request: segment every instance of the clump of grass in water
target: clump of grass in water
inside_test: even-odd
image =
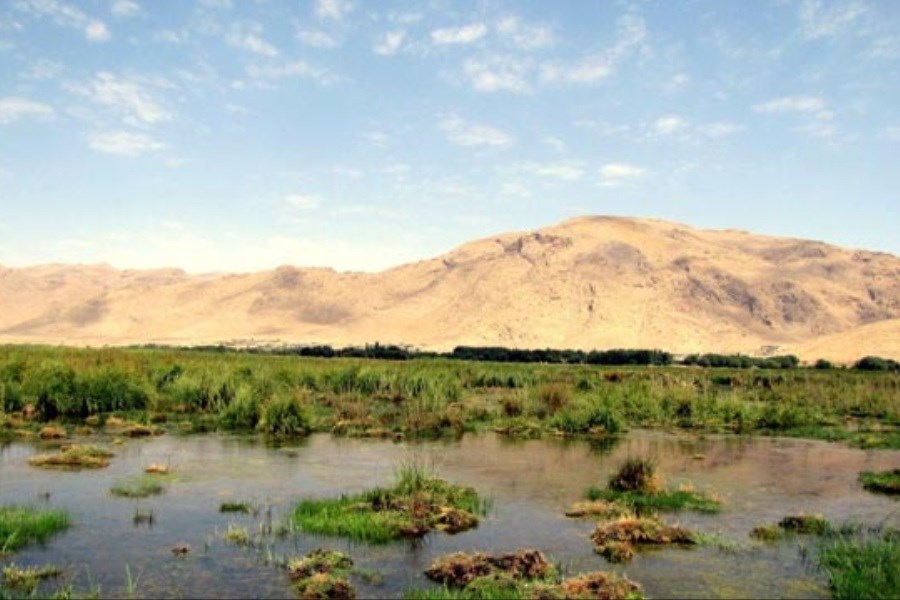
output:
[[[900,495],[900,469],[895,469],[891,470],[878,472],[863,472],[859,474],[859,479],[865,489],[874,492],[892,495]]]
[[[861,598],[884,599],[894,599],[900,596],[900,531],[887,531],[876,537],[864,537],[859,534],[839,534],[825,538],[819,548],[818,562],[828,577],[834,596],[837,600]]]
[[[141,476],[123,479],[116,481],[110,489],[110,493],[115,496],[131,498],[144,498],[149,496],[162,494],[166,489],[157,477],[143,475]]]
[[[34,456],[29,459],[29,464],[36,467],[70,469],[75,470],[85,468],[103,468],[109,465],[109,458],[114,456],[113,452],[94,446],[73,444],[61,447],[59,452]]]
[[[346,579],[354,563],[351,558],[341,551],[317,549],[301,558],[289,561],[288,566],[289,573],[300,596],[304,598],[355,598],[355,591]]]
[[[20,590],[30,594],[35,591],[39,582],[43,580],[60,576],[63,572],[62,569],[53,565],[46,565],[38,567],[33,566],[27,567],[20,567],[13,562],[3,568],[2,575],[3,586],[9,589]]]
[[[254,514],[258,512],[256,508],[248,502],[244,501],[228,501],[220,503],[219,512],[224,513],[233,513]]]
[[[595,552],[602,555],[611,562],[623,562],[632,558],[635,546],[646,545],[659,545],[672,544],[691,545],[697,542],[696,536],[690,531],[678,526],[668,526],[656,519],[636,517],[624,517],[617,520],[599,524],[591,536],[594,546]]]
[[[834,531],[832,525],[820,515],[787,515],[776,524],[770,524],[755,527],[749,534],[753,538],[770,543],[775,542],[792,533],[797,534],[825,535]]]
[[[431,579],[444,585],[441,589],[411,590],[406,593],[406,598],[461,599],[593,598],[602,598],[612,600],[636,599],[643,598],[640,585],[613,573],[595,572],[561,580],[558,570],[553,567],[539,550],[519,550],[513,553],[496,555],[457,553],[437,558],[425,573]]]
[[[662,490],[662,482],[654,463],[648,459],[638,458],[627,460],[609,479],[607,488],[590,488],[586,495],[590,501],[614,503],[640,513],[653,510],[666,511],[689,510],[708,513],[718,512],[721,508],[721,502],[717,499],[686,487],[676,490]]]
[[[249,531],[246,527],[237,526],[233,524],[229,524],[227,530],[222,535],[223,539],[226,541],[236,545],[243,546],[251,545],[251,539]]]
[[[43,542],[52,535],[67,528],[69,524],[69,518],[67,512],[56,510],[43,510],[30,507],[2,506],[0,510],[0,554],[17,550],[30,542]]]
[[[293,523],[306,532],[349,537],[354,540],[372,543],[383,543],[406,536],[419,537],[434,529],[454,533],[478,526],[478,515],[487,512],[486,504],[473,488],[451,484],[432,475],[420,466],[404,466],[399,471],[393,488],[378,488],[359,494],[342,496],[336,499],[303,500],[295,507],[292,517]]]

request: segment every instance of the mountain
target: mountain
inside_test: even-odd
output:
[[[259,273],[190,275],[175,269],[138,271],[99,266],[49,265],[18,269],[0,268],[0,342],[37,342],[94,345],[140,343],[193,344],[237,341],[348,344],[373,342],[409,344],[421,348],[447,349],[459,344],[571,348],[653,347],[676,352],[739,352],[762,354],[793,351],[808,359],[850,360],[869,353],[900,359],[900,258],[889,254],[845,249],[820,242],[758,235],[740,231],[701,230],[663,220],[584,216],[532,232],[508,233],[468,243],[442,256],[375,273],[336,272],[330,269],[284,267]]]

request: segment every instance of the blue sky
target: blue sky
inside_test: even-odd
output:
[[[0,4],[0,263],[10,267],[52,262],[108,263],[118,267],[178,266],[190,271],[263,269],[285,264],[373,270],[431,256],[476,237],[545,226],[579,214],[609,214],[665,218],[701,227],[743,229],[900,253],[900,3],[894,0],[626,1],[501,1],[364,2],[360,0],[3,0]]]

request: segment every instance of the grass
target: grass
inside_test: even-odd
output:
[[[456,553],[437,558],[426,571],[426,576],[443,586],[425,590],[411,590],[404,594],[406,598],[464,599],[592,598],[618,600],[643,598],[641,586],[616,573],[594,572],[566,579],[561,578],[557,569],[553,567],[539,550],[519,550],[512,553],[493,555],[481,553]]]
[[[662,488],[662,477],[657,473],[655,464],[651,460],[640,458],[630,458],[624,462],[614,474],[609,477],[607,488],[594,487],[589,489],[586,494],[587,499],[594,502],[603,502],[616,505],[641,514],[656,511],[667,511],[690,510],[707,513],[713,513],[721,511],[721,501],[708,495],[686,487],[678,490],[667,490]]]
[[[30,507],[0,505],[0,554],[17,550],[29,543],[36,542],[41,543],[56,533],[66,529],[70,523],[68,515],[65,511],[41,509]]]
[[[896,531],[883,533],[878,537],[840,534],[826,538],[820,545],[818,553],[818,563],[827,576],[834,596],[837,600],[862,598],[881,599],[895,599],[900,597],[900,534]]]
[[[2,578],[3,586],[9,589],[18,590],[31,594],[35,591],[39,582],[43,580],[60,576],[63,572],[61,568],[52,565],[21,567],[13,563],[3,567],[2,574]]]
[[[393,488],[377,488],[359,494],[345,495],[335,499],[306,499],[297,504],[292,515],[293,524],[310,533],[347,537],[355,541],[379,544],[403,537],[419,537],[435,529],[453,533],[474,527],[479,522],[476,515],[486,513],[486,506],[474,489],[449,483],[432,475],[422,467],[404,465],[397,474]]]
[[[355,591],[346,579],[353,565],[352,559],[341,551],[316,549],[305,556],[288,562],[288,570],[297,592],[303,598],[355,598]]]
[[[891,470],[879,472],[863,472],[859,474],[859,479],[863,487],[869,491],[891,495],[900,495],[900,468]]]
[[[698,540],[693,532],[678,526],[668,526],[656,519],[645,517],[623,517],[617,520],[600,523],[591,535],[595,552],[602,555],[610,562],[624,562],[632,558],[637,547],[648,545],[665,545],[672,544],[689,545],[696,544]]]
[[[228,501],[220,503],[219,512],[224,513],[234,513],[253,514],[257,512],[256,508],[248,502],[244,501]]]
[[[56,468],[72,470],[105,468],[109,465],[109,459],[115,455],[111,452],[95,446],[72,444],[61,448],[58,452],[38,455],[30,458],[28,463],[33,466],[45,468]]]
[[[419,358],[403,361],[344,358],[329,360],[291,356],[156,348],[100,349],[0,345],[0,389],[6,390],[8,413],[19,423],[24,406],[35,406],[43,426],[58,418],[69,425],[99,416],[95,423],[144,423],[164,419],[173,424],[188,423],[192,432],[216,430],[257,431],[278,437],[301,436],[310,431],[333,431],[344,436],[362,433],[416,437],[453,436],[469,431],[499,429],[512,436],[534,437],[554,432],[578,436],[608,435],[631,428],[676,428],[695,432],[787,435],[838,441],[862,447],[900,448],[900,407],[896,401],[900,373],[838,369],[714,369],[698,367],[612,367],[554,364],[514,364]],[[7,438],[15,434],[7,427],[0,429]]]
[[[111,486],[110,493],[115,496],[130,498],[144,498],[155,495],[160,495],[165,491],[165,487],[160,481],[158,476],[143,475],[135,477],[131,477],[118,480]]]
[[[223,539],[228,542],[240,546],[246,546],[251,545],[252,540],[249,531],[247,527],[238,526],[233,524],[229,524],[227,529],[222,535]]]

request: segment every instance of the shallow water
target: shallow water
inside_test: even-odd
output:
[[[213,435],[132,440],[113,448],[116,454],[110,467],[98,471],[60,472],[29,467],[27,459],[42,448],[20,442],[0,448],[0,503],[44,504],[70,510],[74,526],[42,546],[30,546],[0,561],[27,564],[52,563],[66,567],[68,575],[62,582],[82,590],[98,586],[104,597],[128,595],[128,571],[137,597],[294,597],[287,576],[268,558],[301,555],[318,546],[348,551],[359,568],[378,571],[385,580],[376,586],[355,575],[351,578],[361,597],[401,596],[408,589],[432,585],[421,574],[435,556],[459,550],[510,551],[521,547],[539,548],[571,573],[611,568],[641,583],[649,597],[826,597],[823,577],[804,561],[799,547],[813,543],[803,538],[775,545],[758,544],[747,536],[753,526],[774,522],[789,512],[819,513],[836,522],[900,525],[900,505],[892,499],[863,491],[856,480],[859,472],[900,466],[900,451],[862,451],[824,442],[789,439],[721,437],[682,438],[662,433],[636,431],[611,446],[563,440],[510,441],[492,434],[466,436],[461,440],[395,444],[384,440],[343,439],[319,434],[296,446],[273,448],[256,439]],[[221,534],[231,522],[256,530],[262,517],[218,513],[222,500],[249,500],[270,507],[275,523],[303,496],[329,496],[390,484],[397,465],[412,461],[426,463],[447,479],[472,486],[495,501],[492,511],[477,529],[452,536],[435,532],[416,544],[406,541],[376,547],[296,532],[281,540],[270,537],[264,548],[239,548],[222,541]],[[739,543],[732,552],[708,546],[689,549],[671,547],[638,554],[632,562],[611,567],[591,550],[589,521],[564,518],[563,512],[591,486],[600,484],[629,456],[653,456],[670,486],[690,482],[698,489],[723,496],[725,509],[717,515],[675,514],[664,518]],[[108,491],[115,479],[138,474],[151,462],[169,463],[174,474],[162,496],[138,500],[115,498]],[[154,511],[153,527],[132,523],[135,508]],[[171,547],[186,542],[193,550],[185,556],[173,556]]]

